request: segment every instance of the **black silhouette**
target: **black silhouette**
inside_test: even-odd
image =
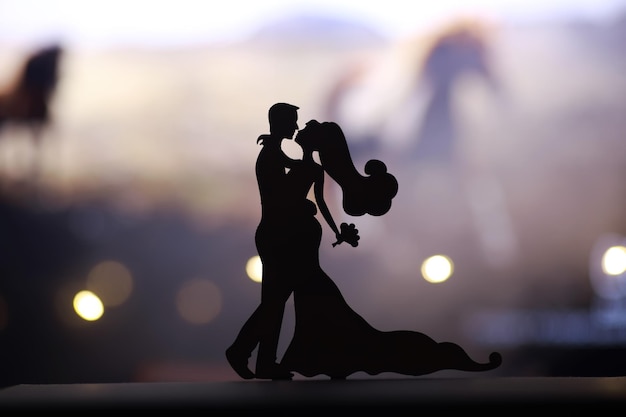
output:
[[[40,49],[28,57],[16,78],[4,91],[0,91],[0,133],[9,123],[24,126],[30,130],[33,143],[36,149],[40,148],[44,130],[51,122],[50,103],[57,86],[59,78],[59,66],[63,51],[60,45],[54,44]]]
[[[293,160],[284,156],[278,146],[283,138],[292,136],[297,117],[292,107],[292,117],[282,119],[284,127],[292,126],[263,138],[264,147],[259,156],[259,162],[272,155],[272,165],[257,171],[263,215],[255,237],[263,265],[262,303],[245,324],[235,342],[226,352],[228,360],[242,378],[291,379],[294,371],[305,376],[326,375],[334,379],[343,379],[356,372],[363,371],[372,375],[389,372],[418,376],[441,370],[488,371],[501,365],[501,355],[494,351],[486,363],[475,362],[459,345],[449,342],[440,343],[421,333],[407,330],[381,331],[374,328],[348,306],[338,288],[320,266],[319,256],[322,228],[315,215],[318,209],[336,236],[335,246],[343,242],[358,246],[359,236],[354,224],[343,223],[338,229],[326,205],[323,194],[326,173],[341,187],[343,211],[352,216],[370,215],[382,216],[390,210],[392,200],[398,192],[398,182],[381,160],[370,159],[365,165],[365,176],[359,173],[353,163],[344,133],[336,123],[310,120],[294,139],[303,149],[303,160]],[[294,335],[280,363],[276,363],[276,349],[279,327],[286,299],[293,291],[296,319]],[[247,359],[258,343],[257,373],[252,373],[247,367]],[[271,335],[271,353],[263,343]],[[306,198],[313,186],[315,203]],[[314,160],[312,152],[318,152],[321,165]],[[258,176],[271,170],[274,177]],[[273,185],[263,182],[272,179]],[[290,171],[284,173],[286,165]]]
[[[255,235],[255,241],[259,255],[262,261],[262,288],[261,303],[242,328],[236,340],[226,353],[228,360],[236,372],[244,379],[256,378],[279,379],[291,378],[292,374],[282,370],[276,362],[276,354],[285,303],[293,291],[297,276],[293,276],[294,268],[284,262],[291,259],[294,265],[298,265],[298,253],[294,250],[300,238],[298,231],[301,221],[298,217],[303,210],[289,207],[290,200],[285,199],[284,193],[287,189],[287,169],[292,167],[295,161],[288,157],[281,149],[282,139],[291,139],[297,129],[298,107],[285,103],[277,103],[271,107],[268,113],[271,134],[259,136],[257,142],[263,146],[258,156],[256,164],[256,174],[262,208],[262,216]],[[259,348],[257,356],[256,372],[252,373],[247,366],[248,359],[258,343]]]

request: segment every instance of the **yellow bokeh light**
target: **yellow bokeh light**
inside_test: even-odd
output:
[[[615,276],[616,275],[620,275],[626,272],[626,247],[622,246],[612,246],[605,252],[602,258],[602,269],[606,274]]]
[[[440,283],[449,279],[453,272],[453,263],[451,259],[444,255],[433,255],[422,262],[421,271],[422,275],[426,281],[433,283]]]
[[[85,320],[90,321],[98,320],[104,314],[104,306],[100,299],[91,291],[84,290],[78,292],[74,297],[73,302],[73,306],[76,313]]]
[[[132,291],[133,285],[133,281],[132,276],[128,268],[121,263],[113,260],[107,260],[99,263],[92,268],[87,277],[87,289],[99,295],[104,305],[109,306],[117,306],[123,303],[129,296]]]
[[[220,312],[222,308],[222,299],[221,292],[217,286],[212,282],[204,279],[194,279],[185,283],[177,295],[176,302],[177,309],[181,317],[189,322],[196,324],[206,324],[213,320]]]
[[[249,259],[246,265],[246,273],[250,279],[256,282],[262,282],[262,263],[260,258],[257,254]]]

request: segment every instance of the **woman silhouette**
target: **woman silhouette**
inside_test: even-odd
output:
[[[321,267],[319,261],[319,246],[321,242],[322,228],[309,204],[295,204],[291,207],[302,207],[302,220],[299,226],[300,238],[297,245],[299,278],[294,293],[296,321],[294,334],[280,363],[284,369],[306,376],[326,375],[334,379],[343,379],[356,372],[362,371],[372,375],[388,372],[417,376],[447,369],[470,371],[487,371],[499,366],[502,358],[498,352],[491,353],[489,363],[477,363],[459,345],[449,342],[437,342],[423,333],[408,330],[380,331],[369,324],[347,304],[339,289]],[[354,168],[343,132],[336,123],[311,120],[297,135],[295,140],[303,149],[303,159],[294,164],[287,175],[290,198],[306,202],[309,191],[313,186],[317,206],[338,239],[335,245],[345,241],[354,246],[358,245],[358,232],[353,224],[343,223],[338,230],[324,201],[322,189],[325,172],[342,188],[344,212],[356,216],[367,214],[378,216],[385,214],[391,208],[391,201],[397,193],[398,185],[395,177],[388,172],[384,162],[371,159],[365,166],[365,177]],[[319,153],[321,165],[312,158],[315,151]]]

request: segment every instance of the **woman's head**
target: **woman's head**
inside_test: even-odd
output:
[[[295,142],[302,147],[304,151],[308,151],[310,152],[314,151],[319,150],[319,146],[320,142],[323,138],[324,133],[323,132],[322,123],[321,123],[314,119],[308,121],[303,129],[299,130],[295,138]]]
[[[390,209],[392,200],[398,192],[398,184],[395,177],[387,171],[386,165],[381,161],[371,159],[365,166],[365,176],[359,173],[353,163],[346,138],[340,126],[333,122],[325,122],[321,123],[316,120],[311,120],[306,125],[296,136],[295,141],[302,147],[304,152],[318,151],[323,169],[341,186],[343,193],[343,207],[345,212],[350,215],[359,216],[365,214],[377,216],[384,214]]]

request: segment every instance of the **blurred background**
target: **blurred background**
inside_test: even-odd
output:
[[[614,0],[564,1],[349,1],[144,1],[0,0],[0,384],[238,380],[223,354],[260,300],[260,275],[253,235],[261,212],[254,173],[258,135],[268,132],[267,109],[279,100],[300,106],[300,127],[309,119],[336,121],[343,127],[359,171],[370,158],[383,159],[400,184],[391,210],[383,217],[350,217],[342,214],[339,190],[327,183],[328,202],[337,222],[354,222],[362,235],[358,248],[331,245],[335,238],[326,226],[320,261],[353,308],[379,330],[411,329],[439,340],[459,343],[480,362],[494,349],[503,353],[503,366],[480,376],[609,376],[626,374],[626,67],[626,2]],[[291,300],[286,312],[281,350],[288,342],[294,324]],[[298,158],[297,144],[286,142],[284,151]],[[464,374],[445,371],[431,377]]]

